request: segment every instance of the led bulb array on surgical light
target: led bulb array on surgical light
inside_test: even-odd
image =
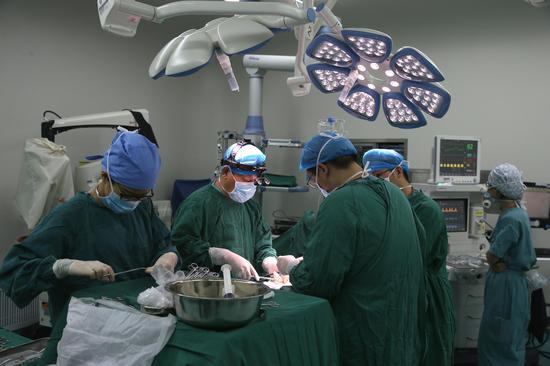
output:
[[[305,53],[311,58],[321,63],[312,63],[307,66],[309,76],[313,84],[324,93],[341,93],[337,104],[347,112],[359,118],[371,121],[376,119],[381,104],[387,120],[393,126],[401,128],[416,128],[427,124],[423,112],[440,119],[447,112],[450,102],[450,94],[436,82],[443,81],[444,77],[432,61],[418,50],[411,47],[403,47],[391,56],[392,41],[389,36],[377,31],[368,29],[343,29],[337,33],[321,31],[310,44]]]

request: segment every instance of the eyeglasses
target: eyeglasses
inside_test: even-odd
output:
[[[155,195],[154,194],[153,190],[150,190],[147,194],[143,195],[137,196],[124,190],[124,188],[122,188],[120,184],[116,183],[113,182],[115,187],[117,187],[119,192],[117,192],[122,200],[127,201],[137,201],[141,202],[151,198]]]

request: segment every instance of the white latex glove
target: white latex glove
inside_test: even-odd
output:
[[[211,247],[209,250],[209,254],[211,258],[213,264],[217,265],[230,264],[232,269],[232,274],[237,277],[248,280],[253,277],[257,280],[259,280],[258,274],[251,263],[247,260],[241,256],[225,248],[221,248]]]
[[[167,269],[171,272],[173,273],[178,261],[178,256],[173,252],[169,252],[160,256],[154,264],[153,266],[149,267],[144,271],[147,273],[152,273],[155,267],[160,266],[161,266]]]
[[[264,270],[268,275],[272,275],[279,272],[279,270],[277,266],[277,262],[278,262],[276,257],[266,257],[262,262],[262,266]]]
[[[53,270],[57,278],[62,278],[68,276],[74,276],[87,277],[91,279],[95,279],[107,282],[111,282],[114,281],[115,277],[113,269],[108,265],[99,261],[85,261],[69,259],[60,259],[55,262],[53,266]]]
[[[277,266],[281,273],[287,275],[289,274],[291,270],[303,260],[303,257],[301,257],[297,258],[291,255],[286,255],[284,256],[279,256],[277,259]]]

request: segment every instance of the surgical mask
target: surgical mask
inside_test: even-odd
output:
[[[117,214],[125,214],[130,213],[136,209],[140,202],[141,201],[130,201],[122,200],[120,196],[115,192],[113,191],[112,186],[111,182],[111,192],[106,196],[100,196],[96,187],[96,193],[100,201],[104,206],[108,208],[113,212]]]
[[[388,176],[383,178],[385,181],[390,182],[392,181],[390,179],[393,174],[397,168],[398,167],[402,165],[402,163],[399,164],[399,165],[392,170]]]
[[[362,176],[362,178],[366,178],[370,175],[368,171],[368,168],[370,164],[370,161],[367,161],[363,170],[361,178]]]
[[[110,177],[109,166],[109,159],[110,151],[109,149],[107,159],[107,174],[109,181],[111,192],[106,196],[100,196],[96,186],[96,194],[102,204],[113,212],[117,214],[126,214],[130,213],[135,210],[140,203],[140,201],[128,201],[124,200],[114,191],[112,181]]]
[[[257,187],[253,182],[241,182],[237,181],[231,172],[232,175],[235,182],[235,186],[234,190],[230,192],[226,191],[222,184],[219,184],[223,190],[228,194],[230,198],[236,202],[240,203],[244,203],[249,200],[255,195]],[[221,179],[220,182],[221,183]]]
[[[241,182],[235,181],[235,188],[232,192],[228,192],[230,198],[239,203],[244,203],[249,200],[255,195],[257,187],[253,182]]]
[[[320,192],[323,196],[324,198],[328,197],[330,193],[325,190],[322,188],[317,184],[317,186]]]
[[[495,198],[488,192],[484,192],[483,195],[483,204],[485,212],[490,213],[497,214],[501,212],[502,210],[502,204],[503,200],[501,199]]]

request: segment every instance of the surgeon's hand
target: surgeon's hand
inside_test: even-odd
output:
[[[178,255],[173,252],[169,252],[160,256],[157,260],[153,266],[149,267],[144,271],[147,273],[152,273],[155,267],[160,266],[164,267],[165,268],[171,272],[174,272],[174,270],[177,264],[178,260]]]
[[[240,278],[248,280],[253,277],[259,281],[259,277],[257,272],[254,268],[252,264],[247,260],[241,256],[225,248],[220,248],[212,247],[208,249],[213,264],[218,265],[229,264],[232,269],[232,274]]]
[[[277,258],[275,257],[266,257],[262,262],[262,266],[265,272],[269,275],[277,274],[279,271],[277,264]]]
[[[291,270],[303,260],[303,257],[301,257],[297,258],[291,255],[286,255],[284,256],[279,256],[277,259],[277,266],[281,273],[287,275],[289,274]]]
[[[91,279],[102,280],[100,281],[110,282],[114,281],[115,277],[113,269],[108,265],[99,261],[92,261],[70,260],[71,261],[68,265],[66,272],[67,276],[74,276],[87,277]]]

